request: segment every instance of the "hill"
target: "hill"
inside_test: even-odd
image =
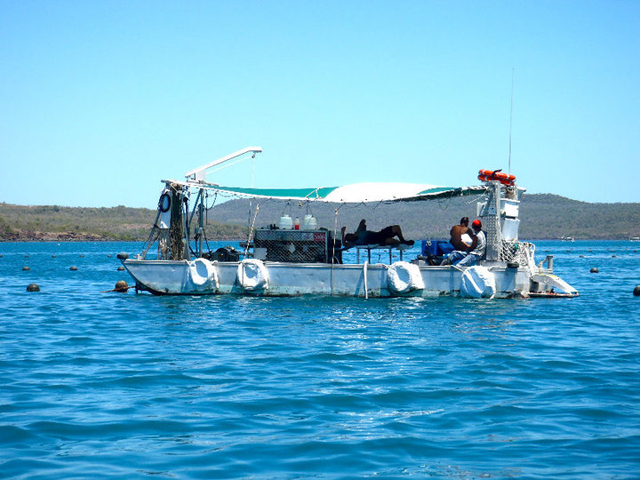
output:
[[[0,203],[0,241],[146,240],[156,214],[155,210],[121,206],[109,208],[79,208],[52,206],[21,206]],[[464,197],[437,201],[386,205],[338,206],[318,204],[311,205],[269,200],[260,202],[260,209],[254,225],[261,228],[276,223],[284,212],[301,219],[309,212],[318,219],[319,226],[332,230],[346,224],[348,231],[354,230],[361,218],[366,218],[370,229],[379,229],[392,224],[401,224],[407,239],[447,238],[450,227],[463,216],[476,217],[476,197]],[[640,203],[591,203],[578,201],[551,194],[531,194],[524,197],[520,213],[520,239],[554,239],[569,235],[577,239],[626,239],[632,236],[640,236]],[[250,200],[232,200],[215,206],[209,213],[208,229],[209,240],[245,239],[247,227],[253,223],[254,201],[252,206]]]
[[[156,216],[156,210],[120,206],[109,208],[93,208],[46,206],[20,206],[0,203],[0,241],[105,241],[110,240],[133,241],[143,241],[147,239]],[[244,237],[246,229],[238,225],[223,225],[216,222],[209,222],[211,232],[209,239],[232,239]]]

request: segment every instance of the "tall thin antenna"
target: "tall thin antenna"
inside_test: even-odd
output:
[[[513,66],[512,73],[512,80],[511,99],[510,118],[509,141],[508,164],[508,173],[511,174],[511,164],[512,142],[512,135],[513,113],[514,87],[515,69]]]

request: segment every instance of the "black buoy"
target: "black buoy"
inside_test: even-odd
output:
[[[599,270],[597,268],[593,267],[592,269],[591,267],[590,273],[599,273]]]
[[[40,290],[40,288],[38,284],[32,283],[28,285],[26,289],[29,292],[39,292]]]
[[[117,269],[117,271],[123,271],[126,269],[122,266],[119,266]]]
[[[53,256],[52,254],[52,258],[56,258],[56,257],[55,253]]]
[[[612,258],[617,258],[617,255],[612,255]]]
[[[129,258],[128,254],[124,252],[120,252],[122,253],[117,254],[117,258],[121,260],[125,260]]]
[[[29,271],[30,269],[30,267],[26,266],[25,266],[21,269],[24,271]]]
[[[640,285],[639,285],[635,287],[633,291],[634,296],[640,296]]]
[[[124,293],[128,292],[129,287],[126,281],[121,280],[117,282],[115,286],[115,291],[118,292]]]
[[[76,271],[79,269],[75,266],[71,266],[70,269],[72,271]]]

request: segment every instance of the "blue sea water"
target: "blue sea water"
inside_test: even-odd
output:
[[[90,478],[400,478],[491,479],[514,478],[640,479],[640,298],[632,294],[640,279],[640,244],[628,242],[537,242],[537,261],[553,253],[556,272],[580,291],[579,298],[514,300],[289,298],[205,297],[156,297],[146,294],[103,293],[122,279],[132,283],[115,258],[118,251],[137,253],[139,243],[3,243],[0,251],[0,478],[49,479]],[[25,291],[29,282],[41,285],[38,293]]]

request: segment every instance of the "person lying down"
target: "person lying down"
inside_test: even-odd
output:
[[[373,245],[392,246],[405,245],[412,246],[415,242],[412,240],[406,240],[399,225],[388,226],[379,231],[371,231],[367,230],[365,219],[362,219],[357,229],[354,233],[346,233],[346,225],[341,228],[342,239],[342,243],[345,248],[350,248],[358,245]]]

